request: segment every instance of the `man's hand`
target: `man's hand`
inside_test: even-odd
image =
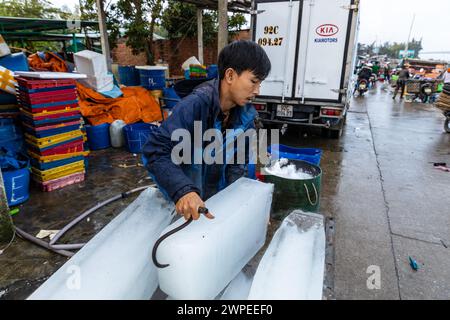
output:
[[[190,192],[185,195],[178,200],[176,204],[176,209],[177,213],[184,216],[185,220],[188,220],[191,216],[195,220],[199,219],[200,215],[198,211],[199,207],[205,207],[205,204],[196,192]],[[214,217],[210,212],[204,215],[209,219],[213,219]]]

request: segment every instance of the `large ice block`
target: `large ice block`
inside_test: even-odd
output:
[[[278,300],[276,299],[317,300],[322,299],[325,251],[325,235],[322,215],[295,210],[283,220],[282,224],[275,234],[259,265],[253,280],[248,300],[259,299]]]
[[[169,225],[172,218],[171,213],[174,208],[173,204],[166,201],[158,190],[154,188],[148,188],[141,193],[137,199],[133,202],[94,237],[76,254],[31,295],[28,299],[150,299],[157,287],[157,271],[151,259],[151,252],[154,244],[161,231]]]
[[[247,300],[250,290],[253,278],[252,276],[247,274],[242,270],[230,283],[227,287],[222,295],[220,296],[220,300]]]
[[[163,264],[170,264],[166,268],[158,269],[158,276],[160,289],[175,299],[214,299],[241,270],[263,245],[265,240],[271,205],[273,189],[273,185],[245,178],[240,179],[206,201],[206,206],[216,218],[211,220],[202,216],[185,228],[164,240],[159,247],[157,253],[157,260]],[[180,219],[164,230],[164,234],[183,223],[185,219]]]

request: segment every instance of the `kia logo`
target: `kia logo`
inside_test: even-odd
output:
[[[336,25],[330,24],[323,24],[316,28],[316,33],[320,36],[327,37],[332,36],[338,33],[339,29]]]

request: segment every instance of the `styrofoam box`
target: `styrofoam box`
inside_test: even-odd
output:
[[[88,75],[86,79],[80,79],[79,81],[84,85],[96,91],[109,91],[113,89],[114,85],[114,79],[112,74],[105,74],[107,75],[97,76],[89,76]]]
[[[90,76],[97,76],[97,77],[105,75],[108,73],[107,70],[106,58],[104,55],[88,50],[84,50],[74,54],[74,61],[78,72]]]

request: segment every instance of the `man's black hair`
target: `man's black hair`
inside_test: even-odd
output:
[[[239,40],[231,43],[222,49],[219,55],[218,64],[219,78],[223,79],[225,75],[225,71],[229,68],[234,69],[239,76],[244,71],[251,71],[260,80],[264,80],[270,72],[271,64],[266,52],[256,43],[252,41],[243,40]]]

